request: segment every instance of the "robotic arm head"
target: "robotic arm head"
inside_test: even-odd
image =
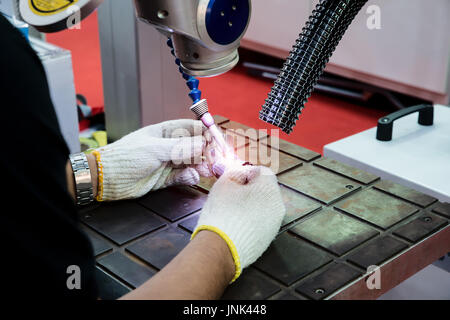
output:
[[[246,31],[250,19],[251,5],[251,0],[134,0],[137,18],[154,26],[162,33],[172,39],[176,57],[180,60],[180,66],[184,72],[190,75],[204,77],[217,75],[230,70],[237,64],[239,58],[237,50],[240,44],[240,40]],[[22,19],[42,32],[54,32],[69,28],[86,17],[101,4],[103,0],[17,0],[18,6]]]
[[[151,1],[145,0],[135,0],[136,13],[138,18],[155,26],[158,30],[172,39],[176,56],[180,61],[180,66],[184,72],[190,75],[202,77],[213,76],[229,71],[236,65],[239,59],[237,50],[240,44],[240,40],[246,31],[250,19],[251,5],[250,0],[155,0]]]

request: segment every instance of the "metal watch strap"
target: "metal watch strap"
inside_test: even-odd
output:
[[[71,163],[75,180],[76,195],[77,201],[77,205],[86,205],[92,202],[94,198],[93,193],[92,181],[90,172],[89,165],[86,155],[83,153],[79,153],[77,154],[73,154],[69,156]]]

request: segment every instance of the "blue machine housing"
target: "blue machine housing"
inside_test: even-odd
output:
[[[208,5],[205,19],[205,23],[207,31],[212,40],[221,45],[227,45],[233,42],[239,38],[245,30],[247,25],[250,13],[250,8],[249,1],[245,0],[211,0]]]

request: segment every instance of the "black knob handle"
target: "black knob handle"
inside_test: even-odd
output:
[[[419,112],[418,120],[418,124],[428,126],[433,125],[434,107],[431,105],[423,104],[415,106],[403,109],[388,115],[379,119],[377,127],[376,139],[382,141],[388,141],[392,140],[393,125],[394,121],[412,113]]]

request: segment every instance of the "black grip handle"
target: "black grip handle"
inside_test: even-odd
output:
[[[377,127],[376,139],[382,141],[388,141],[392,140],[393,125],[394,121],[412,113],[419,112],[418,120],[418,124],[428,126],[433,125],[434,106],[426,104],[421,104],[423,105],[419,105],[406,108],[393,113],[379,119]]]

